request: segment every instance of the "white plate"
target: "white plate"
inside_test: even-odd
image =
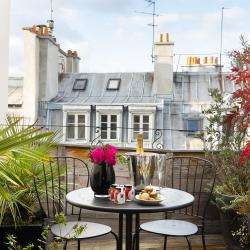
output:
[[[150,206],[154,205],[158,205],[167,198],[163,197],[165,196],[160,195],[160,199],[158,200],[145,200],[139,199],[139,195],[136,195],[135,198],[135,202],[139,203],[137,204],[146,205],[150,205]]]

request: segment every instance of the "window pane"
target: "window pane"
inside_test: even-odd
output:
[[[116,130],[117,128],[117,124],[115,123],[111,123],[111,130]]]
[[[107,139],[107,131],[101,131],[101,139]]]
[[[74,139],[75,137],[75,128],[72,126],[68,126],[66,131],[67,137],[67,139]]]
[[[67,115],[67,123],[75,123],[75,115]]]
[[[143,118],[143,123],[149,123],[149,116],[148,115],[144,115]]]
[[[149,139],[149,133],[147,132],[143,132],[143,137],[145,140]]]
[[[85,123],[85,115],[78,115],[78,123]]]
[[[77,90],[81,91],[85,90],[87,85],[88,79],[76,79],[73,86],[73,90]]]
[[[110,139],[116,139],[116,131],[111,131],[110,135]]]
[[[139,131],[140,129],[140,124],[136,123],[134,123],[134,129],[135,131]]]
[[[134,117],[134,123],[140,123],[140,116],[136,115]]]
[[[78,139],[85,139],[85,126],[79,126],[78,129]]]
[[[107,130],[107,123],[101,123],[101,130]]]
[[[118,90],[119,88],[119,84],[120,86],[121,79],[120,78],[118,79],[109,79],[107,86],[107,90]]]
[[[111,115],[111,122],[117,122],[117,115]]]
[[[143,124],[143,131],[149,131],[149,124]]]
[[[107,115],[101,115],[101,122],[107,122]]]
[[[188,120],[188,128],[189,132],[197,132],[199,129],[199,121],[197,120]]]

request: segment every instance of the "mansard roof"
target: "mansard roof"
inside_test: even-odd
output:
[[[152,89],[153,85],[153,73],[147,72],[141,73],[86,73],[68,74],[64,74],[62,80],[59,84],[59,91],[57,96],[51,100],[51,103],[72,104],[84,104],[88,105],[97,104],[115,104],[138,103],[155,103],[160,101],[154,97]],[[110,80],[117,80],[117,86],[112,88],[108,88],[108,84]],[[82,85],[84,82],[84,89],[74,88],[76,81],[81,81]]]

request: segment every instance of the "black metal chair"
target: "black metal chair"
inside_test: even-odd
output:
[[[165,220],[158,220],[144,223],[140,225],[138,232],[134,235],[133,248],[134,249],[136,240],[139,240],[139,234],[141,230],[152,233],[164,236],[164,249],[167,249],[167,236],[181,237],[185,237],[189,248],[192,249],[190,239],[189,241],[189,236],[196,234],[199,228],[201,230],[203,249],[206,250],[205,235],[204,229],[206,213],[213,189],[215,181],[215,172],[212,163],[207,160],[197,157],[175,156],[166,159],[166,171],[165,186],[182,190],[191,193],[195,198],[195,200],[191,207],[172,212],[172,214],[178,214],[178,216],[184,216],[186,220],[174,219],[168,219],[170,213],[165,213]],[[197,224],[185,221],[190,218],[197,220]]]
[[[102,224],[83,221],[81,221],[82,210],[69,204],[66,200],[66,194],[69,192],[82,187],[88,187],[90,178],[87,164],[83,161],[79,159],[71,157],[53,157],[49,163],[38,167],[34,167],[34,184],[37,194],[38,202],[46,220],[46,224],[50,226],[52,235],[50,238],[61,238],[64,242],[64,249],[66,249],[69,240],[77,240],[78,250],[80,250],[80,241],[86,239],[93,238],[110,234],[114,236],[116,241],[116,245],[118,245],[118,237],[112,230],[110,227]],[[63,213],[67,219],[66,223],[55,224],[55,218],[58,213]],[[77,234],[76,234],[75,229],[81,227],[85,229]],[[48,250],[49,238],[45,248]],[[45,186],[44,190],[40,189],[40,187]]]

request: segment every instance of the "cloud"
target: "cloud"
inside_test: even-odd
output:
[[[153,69],[150,58],[152,35],[151,28],[147,25],[152,22],[152,16],[137,14],[135,10],[150,12],[150,8],[146,8],[145,0],[54,0],[55,36],[63,49],[77,50],[82,58],[81,65],[81,71],[144,71]],[[209,1],[203,6],[198,4],[199,0],[191,0],[187,4],[187,0],[179,0],[167,3],[165,1],[158,1],[158,8],[160,15],[157,19],[157,32],[168,32],[175,43],[174,53],[203,53],[218,52],[220,31],[220,12],[219,5],[230,7],[229,11],[225,9],[223,44],[224,52],[239,46],[239,34],[245,34],[249,39],[250,35],[249,28],[250,24],[249,13],[249,5],[247,0],[236,1],[228,0],[219,0]],[[34,24],[45,23],[49,16],[50,0],[12,0],[11,24],[10,71],[14,73],[22,71],[23,63],[23,38],[21,28],[25,26],[30,26]]]

